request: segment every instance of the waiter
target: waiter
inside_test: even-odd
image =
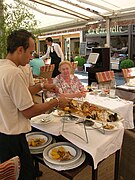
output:
[[[62,51],[58,43],[53,43],[53,41],[51,37],[47,37],[45,41],[46,41],[47,47],[48,47],[47,50],[46,54],[43,56],[42,57],[43,60],[47,58],[50,58],[51,56],[51,64],[55,64],[55,66],[52,76],[53,78],[57,76],[59,73],[60,75],[59,69],[58,71],[59,63],[64,60],[64,56]]]

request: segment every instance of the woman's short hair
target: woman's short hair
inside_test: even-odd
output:
[[[59,70],[61,73],[61,67],[63,64],[67,64],[70,68],[72,71],[72,66],[70,61],[64,60],[66,61],[61,61],[59,65]]]

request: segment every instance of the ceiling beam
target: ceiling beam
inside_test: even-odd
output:
[[[91,5],[104,10],[109,11],[107,12],[112,12],[113,10],[104,6],[91,2],[87,0],[78,0],[76,1],[84,3],[90,5]]]
[[[69,4],[82,9],[89,12],[93,14],[97,14],[95,15],[100,16],[103,18],[107,18],[105,17],[98,12],[89,8],[84,8],[86,7],[81,6],[78,4],[72,3],[71,1],[63,0],[59,0]]]
[[[71,20],[76,19],[70,16],[66,16],[57,14],[49,13],[43,11],[37,8],[30,4],[26,3],[22,1],[20,1],[20,3],[36,11],[41,13],[42,14],[52,16],[64,18],[71,19],[73,19]],[[14,0],[17,1],[18,3],[18,0]]]
[[[47,1],[37,0],[28,0],[42,5],[58,10],[59,11],[61,11],[65,13],[69,14],[73,16],[75,16],[81,19],[85,20],[89,20],[90,18],[89,17],[84,15],[85,14],[76,13],[76,12],[69,9],[65,8],[61,6],[59,6],[53,3],[45,2]]]

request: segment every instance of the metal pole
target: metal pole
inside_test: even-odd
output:
[[[106,46],[109,47],[110,47],[110,21],[109,16],[106,20],[106,28],[107,32],[106,39]]]

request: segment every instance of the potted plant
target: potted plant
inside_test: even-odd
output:
[[[134,67],[134,63],[133,60],[129,59],[124,59],[126,60],[121,61],[120,65],[120,69],[125,69],[129,68]]]
[[[80,56],[76,56],[74,59],[74,61],[77,61],[78,62],[77,67],[78,67],[78,71],[83,71],[83,67],[85,63],[85,58],[84,58]]]

